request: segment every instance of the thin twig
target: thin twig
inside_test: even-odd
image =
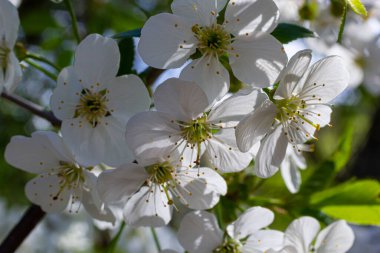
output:
[[[78,27],[77,20],[73,6],[73,5],[71,0],[64,0],[64,2],[67,8],[71,18],[72,23],[71,21],[72,26],[73,34],[78,44],[81,41]]]
[[[342,16],[341,21],[338,37],[337,43],[340,43],[341,44],[343,36],[343,34],[345,26],[347,13],[348,8],[348,4],[346,0],[345,2]]]
[[[31,66],[38,70],[50,78],[54,81],[58,80],[57,79],[57,75],[56,75],[42,67],[36,63],[30,60],[26,59],[23,60]]]
[[[107,252],[109,253],[113,253],[117,247],[117,244],[120,238],[122,233],[125,226],[125,222],[122,222],[118,231],[114,238],[112,240],[108,248]]]
[[[13,94],[9,94],[5,92],[2,92],[0,96],[10,101],[27,110],[40,117],[45,119],[50,122],[53,126],[60,127],[61,125],[61,121],[54,116],[52,112],[44,110],[41,106],[35,104],[23,98]]]
[[[31,205],[24,214],[16,226],[12,229],[8,235],[0,245],[0,253],[14,253],[17,249],[31,232],[43,218],[45,216],[45,212],[38,206],[34,205]]]
[[[59,71],[62,69],[55,64],[49,60],[39,55],[34,54],[30,53],[29,52],[26,56],[26,58],[34,59],[34,60],[42,62],[54,68],[55,70]]]
[[[151,230],[154,241],[157,248],[158,252],[161,252],[161,246],[156,233],[155,229],[152,227],[151,226]]]

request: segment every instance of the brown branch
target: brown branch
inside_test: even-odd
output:
[[[14,103],[23,108],[40,117],[47,120],[48,121],[54,126],[59,127],[61,126],[61,121],[55,117],[51,111],[47,111],[42,108],[42,107],[31,102],[23,98],[13,94],[9,94],[5,92],[2,92],[0,96]]]
[[[45,213],[40,207],[35,205],[31,205],[24,214],[16,226],[12,229],[8,235],[4,240],[0,246],[0,253],[14,253],[17,249],[30,233],[42,219],[45,215]]]

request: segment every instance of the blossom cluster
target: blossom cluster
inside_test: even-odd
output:
[[[274,214],[264,207],[251,207],[222,231],[214,215],[204,210],[212,209],[227,192],[227,185],[223,174],[239,172],[247,168],[254,161],[254,174],[261,178],[272,177],[279,169],[289,192],[296,193],[302,184],[299,169],[306,169],[306,161],[301,152],[311,151],[319,129],[330,124],[331,103],[348,86],[349,78],[344,61],[339,56],[328,56],[311,65],[312,50],[302,50],[288,60],[282,45],[271,33],[277,25],[280,11],[272,0],[174,0],[171,6],[172,13],[162,13],[149,18],[142,30],[138,50],[144,62],[153,67],[163,69],[177,68],[186,64],[178,78],[171,78],[160,84],[151,98],[142,80],[136,75],[117,75],[120,63],[120,53],[116,40],[97,34],[88,35],[76,48],[74,63],[61,71],[50,101],[51,110],[62,123],[59,133],[38,131],[30,137],[14,136],[5,150],[5,159],[16,168],[39,175],[26,184],[25,190],[28,199],[42,208],[45,212],[78,211],[82,205],[93,218],[114,223],[118,218],[118,210],[122,210],[124,222],[132,226],[166,226],[171,221],[174,209],[193,209],[182,218],[178,233],[179,241],[188,252],[346,252],[352,245],[354,239],[353,232],[344,221],[337,221],[324,228],[318,235],[319,223],[312,217],[302,217],[292,222],[284,233],[266,228],[273,222]],[[0,88],[10,91],[19,77],[20,67],[12,51],[17,37],[18,21],[16,9],[7,1],[0,1],[0,24]],[[235,94],[228,94],[231,74],[243,84],[243,88]]]

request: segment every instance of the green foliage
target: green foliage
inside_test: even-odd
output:
[[[283,23],[279,23],[281,24],[278,24],[274,31],[272,33],[273,36],[282,43],[285,44],[298,39],[303,38],[311,37],[315,37],[315,33],[301,26],[300,26],[293,24]]]

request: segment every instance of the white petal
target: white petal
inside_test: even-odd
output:
[[[227,186],[225,180],[216,172],[209,168],[197,168],[191,169],[183,168],[177,171],[177,175],[176,180],[181,183],[176,186],[176,190],[178,191],[181,201],[190,208],[199,210],[208,209],[214,207],[219,201],[220,195],[225,195],[227,192]]]
[[[261,141],[261,144],[255,163],[254,171],[257,176],[264,178],[270,177],[276,173],[283,160],[285,156],[288,144],[288,140],[280,126],[278,126],[269,134]]]
[[[51,108],[54,113],[54,115],[60,119],[68,119],[72,118],[75,114],[76,107],[79,103],[82,89],[83,89],[82,85],[80,84],[76,75],[73,67],[65,67],[60,73],[58,77],[57,86],[54,91],[51,97],[50,104]]]
[[[323,59],[315,63],[311,68],[307,79],[306,80],[303,88],[299,95],[302,98],[306,100],[308,99],[310,103],[328,103],[342,92],[347,86],[349,78],[349,74],[346,69],[343,61],[340,57],[336,56],[331,56]]]
[[[221,10],[223,4],[217,4],[218,0],[211,0],[207,1],[201,0],[176,0],[171,4],[171,8],[174,14],[187,18],[191,24],[198,24],[202,26],[209,26],[216,23],[216,18],[218,14],[219,10]]]
[[[241,215],[239,217],[236,221],[227,226],[227,231],[230,236],[235,239],[239,240],[251,235],[264,228],[271,224],[274,220],[274,216],[273,212],[266,208],[258,207],[252,207],[247,210]]]
[[[137,191],[148,177],[148,175],[143,167],[137,164],[129,163],[130,164],[125,164],[116,169],[104,171],[99,175],[97,185],[97,189],[102,200],[108,203],[119,202],[123,202],[130,196]]]
[[[100,90],[107,86],[109,81],[115,78],[119,68],[120,56],[118,45],[114,39],[104,37],[98,34],[91,34],[84,39],[78,46],[75,53],[74,69],[77,75],[78,79],[82,81],[83,86],[92,90]]]
[[[302,50],[295,54],[289,61],[287,65],[280,74],[277,82],[281,82],[280,83],[275,93],[274,98],[277,99],[283,99],[292,97],[296,92],[297,85],[299,81],[303,76],[307,70],[310,63],[312,57],[311,50]]]
[[[244,169],[248,166],[252,159],[252,155],[248,153],[244,153],[240,152],[236,146],[231,146],[221,140],[222,136],[216,133],[213,137],[206,142],[206,151],[207,157],[210,162],[215,168],[223,173],[228,172],[235,172],[240,171]]]
[[[218,225],[215,217],[213,214],[203,211],[197,211],[186,214],[182,220],[178,232],[178,237],[179,241],[184,248],[191,253],[209,253],[222,244],[223,234]]]
[[[265,35],[258,38],[254,38],[251,40],[236,39],[231,45],[233,49],[229,53],[230,64],[233,72],[238,79],[248,84],[258,87],[266,87],[273,84],[280,72],[284,67],[287,61],[287,57],[281,44],[271,35]]]
[[[208,116],[208,121],[217,124],[221,122],[225,123],[229,126],[235,126],[240,120],[257,107],[268,97],[258,89],[246,89],[238,92],[227,99],[211,110]]]
[[[126,133],[127,144],[137,157],[139,159],[145,160],[152,159],[157,159],[157,157],[166,157],[173,150],[176,145],[175,144],[180,138],[180,130],[177,124],[171,122],[172,119],[166,114],[157,112],[143,112],[135,115],[128,121]]]
[[[271,33],[274,29],[276,27],[279,16],[279,11],[276,5],[273,1],[263,0],[231,0],[227,6],[225,17],[225,26],[227,30],[236,36],[248,36],[253,34],[257,37],[257,34],[266,33]]]
[[[20,64],[14,52],[10,52],[8,58],[7,67],[4,80],[4,87],[7,92],[13,92],[22,79],[22,72]]]
[[[165,193],[161,193],[160,186],[155,185],[150,189],[144,186],[140,190],[140,191],[133,195],[125,207],[124,212],[124,218],[127,224],[135,227],[138,226],[147,226],[158,227],[167,225],[171,219],[172,214],[172,207],[167,204],[168,200]]]
[[[105,156],[106,149],[110,147],[105,146],[107,142],[105,133],[106,133],[105,127],[103,124],[99,124],[94,128],[87,120],[80,118],[76,118],[72,119],[63,120],[61,130],[63,138],[66,144],[72,151],[75,156],[76,160],[81,164],[85,166],[91,166],[96,165],[102,162]]]
[[[184,81],[176,78],[171,78],[163,83],[158,87],[153,95],[156,109],[160,112],[164,112],[172,115],[175,119],[187,122],[193,119],[195,119],[203,113],[209,105],[209,103],[206,95],[200,86],[199,86],[193,82]]]
[[[166,69],[179,67],[183,65],[189,57],[191,55],[196,51],[196,40],[191,29],[191,25],[185,19],[180,16],[166,13],[162,13],[157,15],[150,17],[144,26],[141,32],[141,37],[138,46],[138,51],[145,63],[153,67]]]
[[[107,105],[108,110],[112,112],[112,116],[118,119],[118,120],[126,125],[126,124],[130,117],[139,112],[148,110],[151,103],[150,97],[148,92],[144,84],[138,76],[132,75],[124,76],[117,77],[111,81],[110,81],[108,90],[110,91],[107,97],[109,101]]]
[[[18,34],[18,30],[20,23],[19,17],[17,9],[10,1],[4,0],[0,2],[0,35],[2,39],[4,38],[6,43],[9,48],[9,49],[13,50],[13,48],[17,39]]]
[[[268,132],[272,124],[273,124],[274,118],[277,113],[277,109],[275,105],[268,100],[262,104],[263,105],[249,114],[237,125],[236,130],[236,140],[238,148],[243,152],[248,152],[252,148],[254,144],[261,140]]]
[[[20,136],[13,136],[6,148],[4,156],[7,162],[16,167],[25,171],[38,174],[43,173],[60,166],[60,161],[72,162],[72,157],[67,150],[63,143],[61,138],[56,134],[52,132],[34,132],[31,138]]]
[[[285,245],[290,245],[297,249],[297,252],[309,252],[309,248],[311,243],[314,239],[320,228],[319,222],[315,218],[305,216],[295,220],[289,225],[285,232]]]
[[[284,239],[284,235],[282,232],[274,230],[261,230],[256,232],[249,236],[245,244],[244,243],[243,252],[245,253],[252,252],[252,250],[259,250],[265,252],[270,249],[274,249],[279,250],[283,247]]]
[[[43,211],[50,213],[60,212],[64,210],[67,206],[71,196],[70,189],[69,191],[66,187],[61,190],[60,185],[60,179],[57,175],[52,176],[42,175],[35,178],[28,182],[25,187],[25,192],[28,199],[35,204],[40,206]]]
[[[351,228],[347,224],[345,220],[341,220],[331,224],[322,230],[318,235],[315,246],[317,253],[332,253],[330,252],[339,253],[344,253],[348,251],[353,245],[355,236]]]
[[[181,73],[180,78],[185,80],[192,81],[198,84],[203,90],[206,94],[211,105],[215,101],[219,100],[228,92],[230,84],[230,80],[229,73],[225,68],[219,61],[218,59],[212,56],[205,56],[193,61],[184,68]]]
[[[297,166],[291,159],[291,158],[286,157],[281,165],[281,174],[286,186],[291,193],[295,193],[299,190],[301,183],[301,175]]]

